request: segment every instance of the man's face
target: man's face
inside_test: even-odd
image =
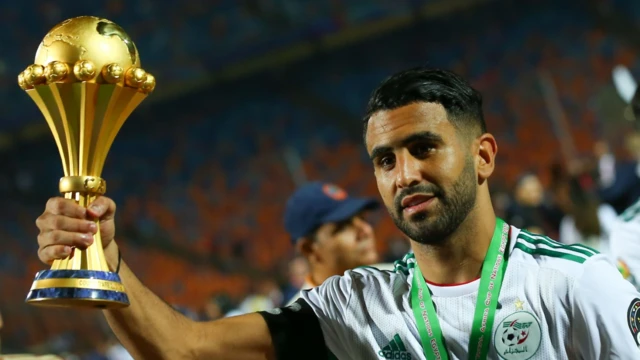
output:
[[[323,261],[330,263],[332,267],[344,271],[361,266],[375,264],[378,260],[378,254],[375,245],[375,239],[373,230],[370,224],[361,216],[357,215],[347,220],[336,223],[326,223],[319,227],[316,233],[315,238],[314,250]]]
[[[396,226],[412,240],[427,244],[438,244],[445,240],[464,220],[475,205],[478,182],[475,166],[475,158],[472,154],[472,141],[467,139],[448,121],[446,111],[442,105],[433,103],[415,103],[397,109],[377,112],[370,117],[366,134],[366,143],[368,152],[373,162],[379,192]]]

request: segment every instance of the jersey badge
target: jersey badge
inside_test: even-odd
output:
[[[640,346],[640,298],[634,298],[631,303],[628,310],[628,322],[631,333],[635,340],[636,344]]]
[[[496,328],[493,340],[495,349],[498,354],[502,359],[509,360],[524,360],[532,358],[540,348],[541,342],[541,327],[539,321],[532,313],[525,311],[516,311],[503,319]]]

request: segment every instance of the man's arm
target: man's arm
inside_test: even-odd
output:
[[[106,318],[118,338],[133,356],[138,359],[199,359],[275,359],[275,353],[271,335],[274,330],[267,326],[266,317],[256,314],[206,323],[197,323],[186,318],[174,310],[143,285],[135,276],[124,262],[120,268],[119,274],[129,298],[130,306],[124,309],[105,311]],[[47,204],[45,211],[36,222],[40,232],[38,239],[40,260],[49,265],[55,260],[67,257],[71,252],[73,247],[84,248],[93,243],[93,236],[98,230],[93,219],[100,219],[100,232],[106,260],[111,271],[116,270],[118,259],[118,247],[113,240],[115,233],[114,215],[115,211],[115,202],[105,197],[98,197],[87,210],[72,200],[61,198],[53,198]],[[284,337],[296,340],[296,333]]]
[[[584,273],[577,281],[572,293],[571,304],[571,310],[572,346],[580,359],[640,359],[640,351],[639,347],[640,332],[640,295],[628,281],[624,280],[616,268],[608,261],[604,255],[597,255],[584,262]]]
[[[194,322],[173,309],[142,284],[123,261],[120,268],[119,274],[129,296],[130,304],[129,308],[103,311],[110,326],[120,341],[135,359],[223,359],[227,358],[252,360],[275,359],[270,333],[264,318],[257,313],[208,322]],[[117,263],[117,246],[113,241],[105,250],[110,268],[114,269],[113,263]]]
[[[123,261],[119,270],[119,275],[129,297],[130,306],[124,309],[104,311],[107,321],[118,338],[131,354],[137,359],[276,359],[283,360],[298,359],[305,349],[314,349],[305,359],[326,359],[326,350],[322,332],[318,318],[309,304],[303,298],[290,307],[210,322],[195,322],[181,315],[143,285]],[[73,247],[84,248],[92,244],[94,235],[98,230],[94,219],[100,219],[100,233],[106,261],[112,272],[118,267],[118,248],[113,239],[115,235],[114,215],[116,206],[112,200],[105,197],[99,197],[86,209],[69,199],[53,198],[48,202],[44,213],[35,221],[40,231],[38,238],[39,247],[38,254],[43,263],[52,264],[54,260],[66,258],[71,252]]]

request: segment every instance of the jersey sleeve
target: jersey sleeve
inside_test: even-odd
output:
[[[611,251],[614,258],[618,263],[620,270],[627,279],[635,284],[638,289],[640,285],[637,280],[640,280],[640,220],[630,221],[624,221],[620,219],[613,228],[609,238]]]
[[[640,326],[640,295],[632,285],[622,277],[618,271],[607,259],[604,255],[597,255],[587,260],[584,264],[584,272],[575,285],[572,300],[572,344],[579,359],[640,359],[639,338]]]
[[[351,339],[350,328],[348,319],[349,313],[349,305],[351,298],[353,281],[349,271],[343,276],[334,276],[326,280],[322,285],[310,290],[301,292],[301,299],[304,299],[311,307],[317,316],[327,349],[330,358],[351,358],[353,354],[350,350],[350,344],[349,339]]]
[[[277,360],[291,360],[298,359],[302,356],[307,359],[320,360],[331,359],[327,353],[321,329],[316,316],[309,304],[303,299],[299,299],[292,304],[285,307],[267,310],[258,312],[264,319],[268,327]]]

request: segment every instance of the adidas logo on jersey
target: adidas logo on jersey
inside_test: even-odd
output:
[[[401,339],[397,333],[387,346],[383,347],[378,353],[379,356],[385,359],[407,360],[411,360],[412,358],[411,354],[407,351]]]

